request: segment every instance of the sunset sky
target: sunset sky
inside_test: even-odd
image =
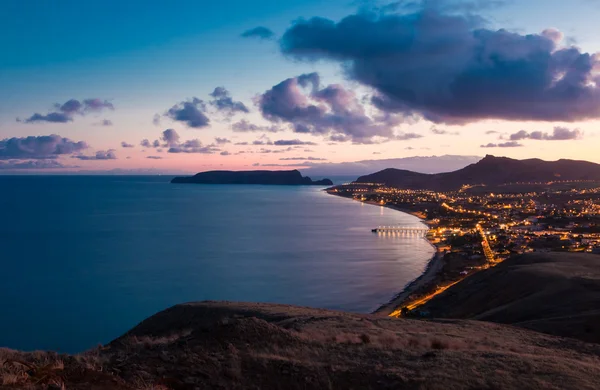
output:
[[[3,0],[0,11],[0,172],[69,172],[74,170],[153,169],[165,172],[296,167],[305,168],[320,164],[434,155],[482,156],[490,154],[519,158],[582,159],[600,163],[600,37],[597,24],[600,19],[600,0],[414,1],[387,2],[340,0],[242,0],[158,2],[104,0],[100,2],[72,1]]]

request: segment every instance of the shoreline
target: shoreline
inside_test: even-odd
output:
[[[401,291],[396,294],[386,303],[380,306],[370,314],[379,314],[389,316],[391,313],[400,308],[401,304],[413,293],[424,285],[432,281],[441,270],[443,266],[443,254],[426,236],[422,238],[431,245],[435,252],[428,261],[423,272],[416,278],[404,286]],[[367,201],[362,203],[386,207],[394,210],[412,215],[420,219],[420,222],[430,228],[429,224],[422,213],[416,212],[392,205],[384,205],[374,202]]]
[[[375,314],[388,316],[400,307],[403,301],[413,293],[424,285],[430,283],[441,270],[443,266],[443,253],[426,236],[422,238],[433,247],[435,252],[428,261],[423,272],[416,278],[407,284],[386,303],[381,305],[369,314]],[[392,205],[387,204],[383,205],[379,203],[371,201],[360,201],[358,202],[376,206],[384,207],[415,216],[425,225],[429,228],[430,226],[422,213],[417,212]],[[328,192],[331,195],[343,197],[343,196]],[[354,200],[356,199],[348,198]]]

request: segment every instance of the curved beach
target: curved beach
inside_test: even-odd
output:
[[[409,283],[396,295],[387,303],[382,305],[373,312],[373,314],[389,315],[401,305],[409,296],[422,287],[432,282],[437,274],[440,272],[443,266],[443,253],[432,243],[425,237],[423,238],[431,245],[435,252],[430,259],[421,275]],[[385,207],[404,213],[412,215],[420,219],[422,223],[428,227],[429,226],[425,219],[423,214],[405,209],[392,205],[382,205],[378,203],[369,201],[364,201],[363,203],[376,206]]]

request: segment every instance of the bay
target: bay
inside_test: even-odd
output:
[[[273,302],[368,313],[388,300],[422,272],[434,250],[424,239],[372,234],[370,229],[379,225],[423,226],[416,217],[390,209],[332,196],[315,187],[187,185],[171,185],[167,176],[0,176],[0,206],[3,213],[0,228],[0,346],[25,350],[48,349],[66,352],[79,352],[118,337],[145,318],[172,305],[189,301],[218,300]]]

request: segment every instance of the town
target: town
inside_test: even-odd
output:
[[[437,253],[428,268],[434,268],[432,277],[409,286],[396,302],[388,308],[388,314],[393,316],[408,315],[428,316],[426,312],[419,311],[418,307],[456,283],[476,272],[494,266],[511,256],[531,252],[547,252],[551,251],[600,253],[600,181],[557,181],[544,183],[512,183],[494,187],[478,186],[464,186],[457,191],[445,192],[399,189],[376,183],[350,183],[329,188],[327,193],[352,198],[358,201],[394,208],[420,217],[429,227],[426,237],[437,248]]]

